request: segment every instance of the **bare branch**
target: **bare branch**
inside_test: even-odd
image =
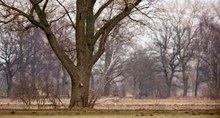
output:
[[[102,36],[100,40],[98,50],[95,54],[91,60],[90,64],[88,65],[91,66],[96,62],[97,62],[97,61],[102,54],[104,53],[105,49],[105,45],[104,45],[107,40],[107,37],[109,32],[105,31],[102,35]]]
[[[19,15],[22,15],[20,14],[15,14],[17,15],[13,15],[15,16],[13,17],[7,21],[1,21],[0,19],[0,23],[7,24],[11,22],[16,19]]]
[[[99,58],[103,53],[105,49],[104,50],[106,39],[107,41],[107,37],[110,31],[115,27],[118,22],[119,22],[124,18],[130,14],[133,9],[134,8],[143,0],[136,0],[136,2],[132,4],[128,4],[130,5],[127,7],[120,13],[108,21],[107,21],[105,25],[97,31],[94,37],[94,40],[92,42],[92,46],[94,46],[99,38],[100,40],[99,47],[97,52],[94,55],[91,60],[90,65],[93,65]],[[101,39],[100,37],[101,35]]]
[[[97,19],[104,9],[114,1],[115,0],[110,0],[107,2],[99,8],[100,9],[96,12],[95,16],[95,19]]]
[[[10,6],[6,4],[1,0],[0,1],[0,5],[1,5],[6,8],[10,9],[16,12],[20,15],[24,16],[26,18],[35,25],[39,27],[42,27],[42,25],[33,18],[33,16],[27,14],[21,10],[12,6]]]
[[[34,10],[36,6],[37,5],[43,1],[43,0],[36,1],[30,0],[33,1],[32,7],[30,11],[30,15],[33,16]]]
[[[111,19],[107,21],[105,25],[97,31],[94,37],[94,40],[92,44],[94,45],[100,36],[101,34],[102,36],[103,32],[105,32],[106,29],[111,30],[115,27],[114,26],[124,18],[130,14],[131,12],[142,0],[135,0],[137,1],[133,4],[129,4],[129,6],[127,7],[120,13]]]
[[[137,23],[139,23],[143,25],[146,25],[144,22],[137,20],[133,18],[129,15],[128,14],[128,18],[133,21]]]
[[[153,11],[150,11],[147,13],[142,12],[141,9],[140,9],[136,7],[135,8],[136,10],[140,12],[140,13],[153,21],[153,19],[148,15]],[[146,9],[147,9],[151,6],[146,6],[148,7],[143,7]]]
[[[69,13],[69,12],[63,4],[58,0],[56,0],[63,8],[65,11],[71,23],[74,28],[75,30],[76,28],[76,27]],[[64,14],[63,18],[65,16]]]
[[[6,4],[1,0],[0,2],[1,4],[0,5],[1,5],[9,9],[11,9],[17,12],[26,17],[29,16],[27,14],[17,8],[10,6]]]
[[[43,11],[44,13],[47,6],[49,0],[46,0],[43,7]]]
[[[63,15],[56,19],[50,21],[49,25],[50,23],[50,25],[54,22],[58,21],[66,16],[66,13],[63,14]],[[74,28],[75,28],[75,27],[74,26]]]

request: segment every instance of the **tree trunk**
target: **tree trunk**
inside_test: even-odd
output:
[[[12,83],[13,85],[12,80],[12,76],[13,78],[12,72],[8,69],[6,73],[6,77],[7,81],[6,79],[7,83],[7,97],[10,97],[11,90],[12,88]]]
[[[111,86],[110,82],[106,83],[106,85],[104,87],[103,97],[104,96],[110,96],[111,92]],[[110,80],[106,79],[106,81],[108,81]]]
[[[172,72],[170,76],[171,77],[166,76],[167,80],[166,78],[166,86],[167,84],[166,93],[166,98],[169,98],[171,95],[172,82],[174,73],[174,70],[172,70]]]
[[[171,95],[171,83],[167,83],[166,98],[169,98]]]
[[[183,83],[184,83],[184,86],[183,97],[186,97],[187,96],[188,88],[188,79],[185,79]]]
[[[195,85],[194,96],[197,97],[198,93],[198,81],[196,77]]]
[[[7,80],[7,96],[6,94],[7,98],[10,96],[11,88],[12,84],[11,86],[12,83],[11,80]]]
[[[198,81],[199,77],[199,69],[200,59],[198,57],[197,62],[196,71],[196,75],[195,86],[194,96],[197,97],[198,92],[199,80]]]
[[[77,79],[71,78],[71,84],[72,82],[71,91],[71,96],[70,103],[69,107],[70,109],[74,107],[89,107],[88,100],[89,102],[89,83],[91,75],[91,71],[87,70],[87,71],[79,73],[82,76],[79,76],[79,79]]]
[[[186,64],[182,65],[182,74],[183,78],[182,76],[183,82],[183,88],[184,86],[183,91],[183,97],[186,97],[187,96],[188,88],[188,74],[187,76],[185,71],[186,71],[185,65]]]

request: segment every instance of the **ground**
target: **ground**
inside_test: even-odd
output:
[[[46,110],[48,111],[42,110],[1,110],[0,114],[0,118],[178,118],[220,118],[220,110],[171,110],[173,111],[167,110],[87,110],[89,109],[85,110],[81,109],[83,110],[74,110],[70,111],[66,110]]]
[[[28,109],[21,104],[21,102],[7,99],[0,99],[0,118],[126,118],[167,118],[220,118],[220,100],[214,100],[203,98],[181,98],[159,99],[144,99],[140,100],[129,98],[122,98],[114,97],[112,98],[103,98],[97,101],[97,103],[94,109],[75,109],[71,111],[67,109],[68,105],[68,99],[62,99],[62,103],[63,107],[62,108],[54,109],[49,105],[49,103],[47,107],[38,109],[37,105],[34,104]]]

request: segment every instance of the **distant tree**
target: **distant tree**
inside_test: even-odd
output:
[[[9,30],[4,29],[6,30],[1,30],[0,48],[0,50],[1,65],[1,69],[4,73],[3,74],[6,80],[7,92],[7,97],[11,96],[10,95],[11,89],[13,85],[13,82],[12,82],[15,75],[20,68],[21,67],[18,63],[18,60],[22,59],[20,58],[21,52],[19,52],[19,46],[18,41],[19,41],[21,37],[16,33],[13,33]]]
[[[124,21],[124,22],[119,23],[110,34],[109,36],[109,40],[106,42],[104,56],[103,54],[104,60],[104,72],[103,70],[104,88],[103,95],[106,96],[112,95],[113,89],[112,83],[114,83],[114,80],[118,78],[123,72],[123,65],[129,60],[127,60],[125,51],[128,51],[128,49],[123,46],[127,45],[128,48],[129,46],[129,45],[132,41],[132,39],[137,32],[133,31],[138,29],[134,28],[131,32],[127,27],[125,27],[129,25],[128,21]]]
[[[183,89],[183,96],[187,96],[188,90],[191,86],[189,83],[189,80],[193,80],[192,71],[195,67],[194,61],[195,57],[195,51],[197,47],[195,47],[198,36],[197,17],[195,16],[199,13],[200,5],[198,2],[193,3],[189,2],[185,2],[181,3],[176,2],[169,6],[165,7],[166,9],[161,14],[161,18],[158,22],[158,26],[155,26],[154,34],[153,38],[154,38],[155,49],[156,54],[160,57],[160,60],[162,68],[162,72],[166,80],[167,86],[167,97],[171,96],[169,92],[171,90],[172,86],[178,88]],[[179,82],[173,82],[173,78],[174,79]]]
[[[180,63],[178,59],[178,52],[177,48],[174,44],[173,39],[175,36],[174,32],[172,31],[172,27],[168,24],[167,23],[163,23],[161,27],[158,32],[160,33],[155,33],[154,44],[155,44],[155,48],[153,48],[156,56],[158,56],[160,64],[162,68],[161,67],[161,71],[163,74],[164,78],[166,81],[166,97],[170,97],[171,95],[171,88],[173,83],[173,79],[175,76],[175,74]]]
[[[166,95],[163,95],[164,91],[164,83],[159,76],[160,74],[158,70],[157,60],[154,56],[150,56],[150,52],[145,49],[140,49],[130,56],[130,57],[126,63],[125,70],[125,72],[124,72],[127,77],[127,79],[131,79],[133,80],[132,83],[134,94],[135,92],[134,97],[139,98],[144,98],[148,97],[153,98],[162,98]]]
[[[200,71],[205,74],[207,78],[210,78],[208,82],[210,88],[209,95],[210,93],[210,97],[219,97],[220,95],[220,78],[219,80],[220,74],[220,34],[220,25],[212,20],[204,16],[204,19],[201,20],[200,27],[200,34],[202,38],[202,47],[201,64]]]
[[[188,80],[190,79],[189,75],[189,71],[191,71],[192,66],[189,62],[193,59],[194,55],[194,50],[195,52],[194,45],[195,47],[194,42],[197,37],[196,36],[196,30],[194,29],[193,28],[192,24],[189,24],[193,21],[189,21],[185,22],[181,23],[183,24],[178,24],[175,26],[174,27],[174,31],[176,35],[174,43],[176,45],[177,49],[177,54],[178,58],[177,58],[180,64],[180,71],[182,74],[181,79],[182,77],[183,85],[183,95],[184,97],[187,96],[189,86],[189,82]]]

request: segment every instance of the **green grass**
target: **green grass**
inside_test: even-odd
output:
[[[83,109],[80,109],[71,111],[65,110],[0,110],[0,118],[220,118],[220,109],[218,110],[181,110],[175,110],[170,111],[168,110],[97,110]]]

